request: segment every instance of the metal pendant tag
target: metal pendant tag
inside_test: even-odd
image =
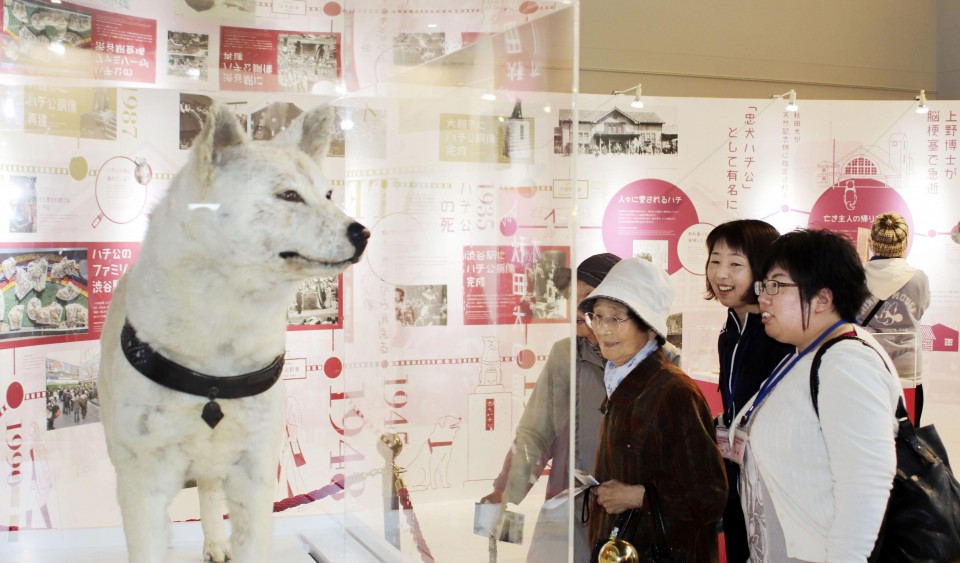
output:
[[[201,418],[213,429],[221,421],[224,416],[220,406],[216,401],[217,396],[219,391],[217,387],[212,387],[208,393],[209,402],[204,407],[202,411]]]

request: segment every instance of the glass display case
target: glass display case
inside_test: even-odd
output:
[[[783,233],[798,227],[826,227],[856,239],[878,212],[897,210],[911,225],[910,263],[929,273],[934,297],[912,346],[923,350],[924,420],[935,420],[948,450],[960,445],[960,432],[948,416],[956,407],[957,300],[956,225],[955,102],[931,101],[929,114],[913,113],[914,102],[843,102],[801,99],[795,112],[781,99],[658,98],[631,78],[617,94],[581,94],[579,82],[579,3],[575,0],[477,0],[469,4],[427,0],[76,0],[3,0],[4,46],[0,58],[0,357],[0,423],[5,431],[4,482],[0,487],[0,556],[16,561],[127,561],[114,469],[107,453],[98,385],[107,311],[122,278],[142,257],[147,226],[191,156],[212,107],[228,108],[251,144],[283,139],[296,119],[318,106],[331,105],[334,125],[322,166],[334,205],[371,233],[362,258],[337,275],[299,278],[288,293],[256,259],[253,244],[216,263],[239,264],[214,287],[198,289],[197,263],[184,268],[182,286],[160,288],[145,310],[171,311],[213,330],[223,318],[203,318],[177,296],[192,293],[196,303],[258,318],[260,299],[225,297],[250,280],[281,303],[287,322],[279,334],[284,346],[277,442],[262,447],[278,454],[273,477],[272,561],[572,561],[574,536],[582,528],[569,491],[583,489],[576,477],[556,478],[578,464],[570,422],[581,412],[573,372],[558,378],[569,390],[552,403],[558,448],[538,462],[522,502],[494,503],[511,469],[515,431],[552,354],[576,358],[562,340],[575,336],[576,265],[597,252],[644,258],[665,269],[675,287],[666,340],[682,349],[681,366],[697,383],[714,411],[719,410],[716,341],[727,311],[704,298],[705,239],[713,226],[735,218],[763,218]],[[169,560],[201,560],[203,546],[196,484],[188,481],[170,504]],[[253,230],[280,235],[304,227],[291,220],[275,226],[252,214],[236,233],[241,242]],[[236,180],[236,201],[249,196],[258,168]],[[256,348],[258,333],[237,334],[237,347]],[[218,212],[209,201],[190,201],[196,213]]]
[[[487,1],[453,7],[445,2],[189,0],[100,0],[68,2],[4,0],[0,95],[2,102],[3,245],[3,305],[0,344],[7,478],[1,496],[4,556],[20,560],[52,561],[64,555],[126,561],[114,471],[107,454],[101,421],[100,354],[107,309],[122,277],[137,260],[152,211],[165,199],[215,103],[231,108],[249,139],[262,143],[278,137],[302,113],[326,103],[335,109],[335,125],[324,166],[336,205],[368,229],[371,238],[363,259],[338,276],[305,278],[287,300],[281,443],[275,482],[272,561],[359,560],[524,561],[545,492],[539,482],[503,525],[498,503],[476,507],[500,472],[521,412],[554,342],[572,332],[571,266],[576,265],[576,155],[554,151],[563,141],[556,115],[576,107],[577,5],[570,1]],[[188,483],[170,504],[170,558],[199,561],[202,547],[196,484]],[[253,264],[237,276],[265,276],[270,272]],[[550,162],[561,157],[567,172],[559,180]],[[565,552],[566,527],[562,528],[558,553]],[[166,307],[181,308],[176,290]]]

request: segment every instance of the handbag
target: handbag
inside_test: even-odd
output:
[[[678,550],[668,547],[666,540],[666,529],[657,493],[654,485],[645,485],[646,495],[650,502],[651,514],[655,519],[656,540],[653,545],[643,546],[634,546],[626,540],[628,527],[635,514],[638,528],[642,515],[642,509],[631,509],[619,515],[608,539],[599,539],[591,557],[591,561],[601,563],[646,563],[665,562],[686,563],[686,556]]]
[[[951,471],[945,448],[934,426],[930,425],[915,429],[909,418],[902,397],[898,401],[896,413],[899,425],[895,441],[897,468],[882,524],[872,553],[868,560],[872,563],[931,561],[942,562],[960,562],[960,485]],[[846,336],[827,341],[815,354],[811,369],[810,384],[814,407],[819,418],[817,398],[819,384],[818,371],[823,353],[835,343],[845,339],[854,339],[873,349],[868,343],[858,337]]]

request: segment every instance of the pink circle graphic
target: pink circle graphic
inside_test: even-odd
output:
[[[699,222],[696,210],[691,200],[681,189],[669,182],[657,179],[643,179],[632,182],[621,189],[613,196],[605,211],[602,222],[603,241],[607,251],[622,257],[643,256],[650,258],[655,264],[663,265],[669,274],[673,274],[682,267],[678,251],[678,243],[682,234],[691,226]]]
[[[500,222],[500,229],[501,233],[505,236],[511,236],[516,233],[517,229],[517,223],[515,218],[511,217],[503,217]]]
[[[528,349],[523,349],[518,353],[517,358],[517,363],[519,367],[523,369],[527,369],[532,368],[534,364],[536,359],[536,355],[532,350]]]
[[[342,8],[340,2],[327,2],[323,8],[323,13],[330,17],[335,17],[341,14]]]
[[[324,374],[331,379],[337,378],[342,372],[343,365],[341,360],[336,357],[330,357],[324,362],[323,367]]]
[[[869,230],[875,217],[885,212],[895,212],[902,215],[913,233],[913,222],[908,205],[898,192],[881,181],[865,178],[850,178],[841,181],[826,190],[813,205],[808,222],[810,228],[826,229],[843,234],[856,243],[858,235],[858,228]],[[912,243],[912,236],[908,242],[908,253]]]
[[[16,409],[22,404],[24,397],[24,390],[20,382],[13,382],[8,387],[6,394],[6,402],[10,409]]]
[[[518,9],[520,13],[528,15],[532,14],[538,11],[539,7],[538,3],[532,0],[528,0],[521,3]]]
[[[537,191],[536,185],[528,185],[526,186],[521,186],[517,188],[518,193],[521,197],[528,198],[533,198]]]

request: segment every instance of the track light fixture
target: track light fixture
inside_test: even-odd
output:
[[[789,91],[779,95],[772,96],[773,99],[782,99],[786,98],[788,102],[784,109],[785,111],[790,112],[797,112],[799,108],[796,102],[796,91],[793,89],[789,90]]]
[[[621,90],[615,90],[611,93],[614,95],[618,95],[628,93],[635,90],[635,96],[630,105],[634,108],[641,109],[645,106],[641,98],[642,86],[638,82],[638,85],[627,89]]]
[[[919,103],[915,110],[919,114],[924,114],[928,113],[929,109],[926,104],[927,100],[925,94],[925,90],[921,89],[919,95],[914,99],[919,102]]]

